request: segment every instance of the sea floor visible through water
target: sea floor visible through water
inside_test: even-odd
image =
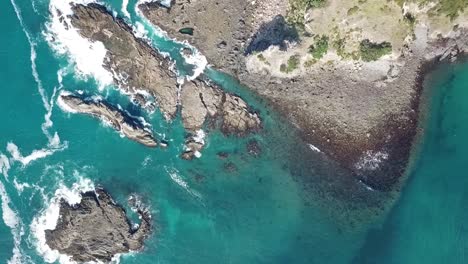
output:
[[[265,127],[261,133],[243,138],[227,137],[216,131],[207,129],[206,146],[200,159],[185,161],[179,158],[185,134],[179,118],[168,124],[159,113],[145,113],[111,85],[101,86],[98,78],[79,73],[74,61],[79,54],[60,53],[49,36],[51,17],[49,10],[62,0],[12,0],[0,2],[2,39],[0,46],[0,84],[2,88],[0,99],[1,126],[0,140],[0,191],[2,220],[0,224],[0,263],[41,263],[66,262],[44,246],[42,230],[53,227],[56,197],[77,198],[78,191],[102,185],[128,211],[133,221],[139,221],[126,202],[133,194],[152,212],[155,229],[143,251],[122,255],[119,263],[437,263],[465,263],[468,246],[466,205],[468,201],[467,183],[468,115],[467,63],[443,64],[430,74],[426,82],[427,119],[418,152],[406,184],[397,200],[386,203],[390,196],[369,189],[353,179],[334,162],[306,144],[301,144],[293,129],[253,94],[232,79],[210,68],[205,70],[206,74],[228,91],[238,94],[260,111]],[[168,149],[150,149],[122,137],[107,125],[92,118],[65,112],[55,104],[60,90],[80,91],[101,96],[131,113],[146,118],[160,139],[169,140]],[[179,50],[185,45],[169,40],[140,16],[135,8],[137,1],[105,1],[106,6],[144,33],[154,46],[174,59],[181,75],[193,75],[193,67],[183,60]],[[247,152],[247,143],[252,140],[258,141],[262,151],[258,157]],[[395,203],[388,212],[379,208]],[[221,152],[228,155],[225,159],[219,156]]]

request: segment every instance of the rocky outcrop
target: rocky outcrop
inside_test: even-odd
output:
[[[139,6],[143,14],[156,25],[178,40],[185,40],[196,46],[208,59],[211,64],[220,69],[232,74],[242,71],[243,53],[254,34],[264,23],[271,25],[268,29],[287,29],[282,18],[287,9],[288,1],[260,1],[240,0],[235,2],[229,1],[207,0],[198,1],[182,0],[173,0],[170,9],[156,2],[144,3]],[[263,32],[274,33],[276,34],[259,34],[267,38],[258,37],[255,45],[251,46],[251,50],[259,46],[265,47],[266,42],[273,43],[278,43],[284,40],[297,37],[293,30],[288,33],[284,34],[277,30],[259,30]],[[193,28],[193,34],[185,34],[180,31],[185,28]],[[278,18],[274,23],[270,23],[271,19],[277,16]],[[284,39],[272,39],[275,35]]]
[[[109,71],[114,73],[114,81],[121,88],[128,92],[134,92],[138,89],[144,90],[153,95],[159,108],[163,112],[167,119],[173,118],[177,110],[177,83],[176,74],[170,70],[172,62],[169,59],[165,58],[144,41],[135,37],[130,27],[122,20],[114,17],[107,11],[105,7],[97,4],[90,4],[86,6],[82,5],[73,5],[74,14],[71,18],[71,22],[79,31],[82,36],[93,41],[99,41],[103,43],[108,52],[104,61],[104,65]],[[145,97],[140,99],[145,103]]]
[[[182,119],[186,128],[190,131],[195,131],[202,128],[203,124],[208,121],[214,126],[219,125],[219,127],[224,134],[242,136],[251,132],[255,132],[261,129],[261,121],[259,116],[254,110],[250,109],[246,102],[236,95],[225,93],[217,86],[203,81],[187,82],[182,88],[181,94],[182,114]]]
[[[139,120],[134,118],[117,108],[104,101],[88,99],[84,99],[79,96],[68,94],[61,94],[59,97],[59,103],[70,111],[80,113],[87,114],[109,122],[115,130],[120,132],[128,138],[149,147],[156,147],[157,143],[150,129],[145,127]]]
[[[142,210],[138,210],[142,222],[136,228],[132,226],[126,216],[125,210],[121,207],[116,205],[108,193],[101,189],[96,189],[95,191],[83,193],[80,204],[72,205],[61,199],[59,217],[55,230],[45,230],[46,241],[47,245],[52,249],[58,250],[61,254],[65,254],[71,256],[72,260],[81,263],[93,261],[110,262],[113,257],[117,254],[140,250],[143,248],[144,241],[149,235],[151,231],[151,218],[148,212]]]
[[[102,42],[108,51],[104,62],[107,69],[113,73],[115,83],[122,89],[133,94],[136,90],[143,90],[154,96],[160,109],[168,119],[174,118],[180,104],[183,123],[188,132],[193,133],[200,129],[209,120],[221,120],[221,129],[228,134],[243,135],[261,128],[261,121],[258,114],[254,113],[240,97],[226,93],[216,84],[207,82],[203,76],[191,81],[187,81],[179,87],[176,74],[170,70],[172,63],[169,58],[165,58],[143,40],[136,37],[130,27],[121,18],[116,18],[104,7],[98,4],[80,5],[73,5],[74,14],[71,18],[72,26],[76,27],[82,36],[91,40]],[[148,101],[144,96],[136,95],[134,99],[141,105],[147,105]],[[180,89],[180,103],[178,96]]]

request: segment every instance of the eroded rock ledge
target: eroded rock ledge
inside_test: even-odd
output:
[[[157,142],[153,135],[154,134],[139,121],[113,106],[103,101],[88,100],[72,94],[61,94],[59,98],[60,102],[71,111],[86,114],[108,121],[114,129],[120,132],[128,138],[149,147],[157,147]]]
[[[80,204],[72,205],[68,204],[65,200],[61,199],[59,218],[58,222],[54,230],[45,230],[46,244],[52,249],[58,250],[61,254],[65,254],[71,256],[72,260],[79,262],[99,261],[104,262],[110,262],[115,255],[121,253],[125,253],[142,249],[144,241],[149,235],[151,231],[151,218],[148,212],[142,210],[138,210],[141,220],[141,222],[137,228],[132,227],[123,208],[115,204],[109,194],[102,189],[97,188],[95,191],[83,193]]]

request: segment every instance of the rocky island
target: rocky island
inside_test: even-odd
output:
[[[91,99],[87,100],[72,94],[61,94],[58,99],[61,105],[73,112],[87,114],[109,122],[116,131],[120,132],[128,138],[149,147],[156,147],[157,143],[150,129],[145,127],[140,121],[130,116],[124,112],[104,101],[100,100],[96,101]]]
[[[156,3],[143,3],[139,7],[143,14],[155,25],[167,32],[170,37],[189,42],[202,51],[213,66],[235,77],[262,97],[299,129],[304,142],[312,144],[347,168],[356,178],[375,190],[388,191],[395,189],[407,167],[412,144],[417,132],[420,94],[423,77],[427,69],[434,61],[453,58],[467,50],[466,2],[443,0],[432,1],[414,0],[403,1],[363,0],[320,0],[258,1],[242,0],[235,3],[227,0],[216,1],[212,0],[174,0],[169,7]],[[191,29],[188,35],[186,29]]]
[[[126,216],[124,209],[120,206],[116,205],[108,193],[102,189],[99,188],[94,191],[83,193],[80,204],[70,205],[65,200],[61,200],[59,218],[56,228],[45,232],[47,245],[52,249],[58,250],[61,254],[65,254],[70,256],[72,260],[80,263],[93,261],[110,262],[116,254],[125,253],[142,249],[144,241],[149,235],[151,231],[151,219],[150,214],[142,210],[138,211],[141,221],[138,227],[132,226]]]

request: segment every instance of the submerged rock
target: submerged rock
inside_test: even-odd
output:
[[[108,193],[101,189],[96,189],[95,191],[83,193],[80,204],[72,205],[68,204],[65,200],[61,199],[59,218],[55,230],[45,230],[46,241],[47,245],[52,249],[58,250],[61,254],[65,254],[71,256],[72,260],[79,262],[87,262],[94,261],[109,262],[116,254],[139,250],[143,249],[143,242],[149,235],[151,231],[151,218],[149,213],[139,210],[141,222],[138,228],[133,228],[126,216],[125,210],[114,202]]]
[[[128,138],[149,147],[156,147],[157,143],[151,131],[146,128],[137,120],[131,117],[124,112],[109,104],[103,101],[86,100],[78,96],[72,95],[71,94],[65,95],[61,94],[59,98],[61,104],[65,105],[70,111],[91,115],[107,121],[111,124],[114,129],[120,132]]]

